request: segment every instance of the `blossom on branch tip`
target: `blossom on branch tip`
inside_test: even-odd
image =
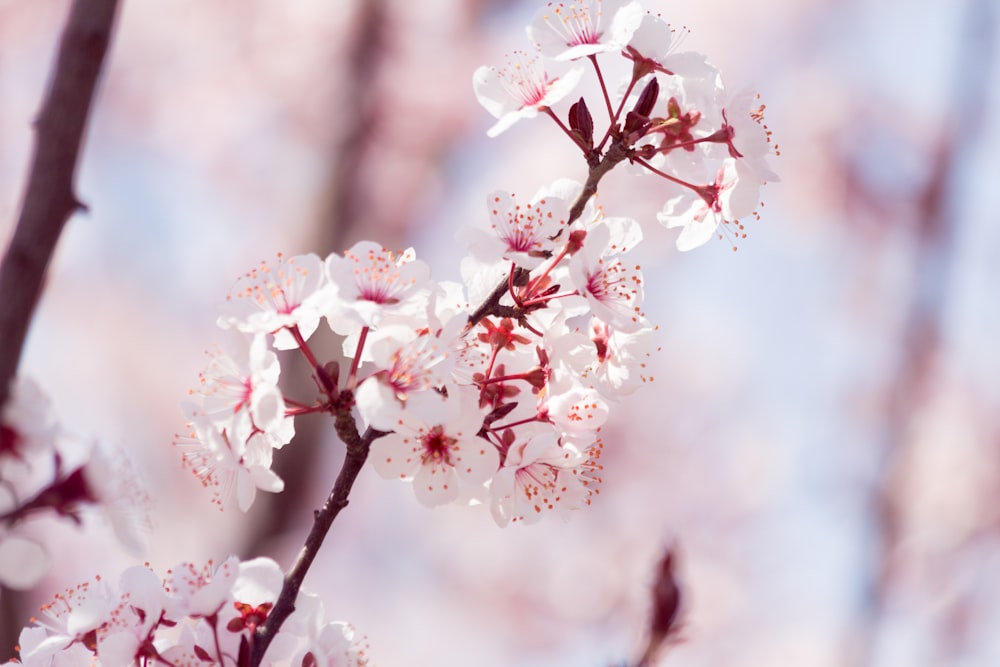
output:
[[[605,52],[620,51],[627,45],[643,19],[644,12],[639,2],[626,0],[567,0],[549,2],[537,12],[527,30],[529,38],[539,46],[543,55],[559,60],[572,60]]]
[[[766,158],[774,152],[775,148],[771,141],[771,132],[763,122],[764,105],[759,104],[759,95],[747,88],[738,92],[723,105],[721,113],[724,124],[720,132],[730,157],[742,160],[761,183],[779,181],[780,179],[767,163]]]
[[[623,51],[624,56],[633,61],[633,72],[640,76],[656,71],[669,75],[675,75],[690,80],[713,81],[718,73],[716,69],[707,62],[703,54],[695,52],[675,52],[682,40],[677,39],[677,31],[656,14],[646,13]]]
[[[735,243],[746,236],[739,218],[753,213],[759,193],[760,183],[743,160],[727,158],[718,172],[714,182],[699,188],[697,193],[688,192],[668,200],[656,218],[667,228],[684,227],[676,242],[678,250],[685,251],[700,247],[713,237],[719,228],[723,227],[720,238],[727,233]]]
[[[498,120],[487,132],[488,137],[495,137],[523,118],[530,118],[559,101],[571,92],[582,76],[583,68],[576,65],[560,76],[553,76],[544,70],[538,54],[531,55],[520,50],[509,55],[507,67],[501,69],[485,66],[478,68],[473,75],[474,92],[480,104]]]
[[[320,316],[314,301],[323,281],[322,260],[314,254],[287,257],[279,252],[276,263],[261,262],[259,266],[243,275],[237,280],[224,303],[220,305],[219,326],[224,329],[233,328],[248,334],[274,334],[274,347],[278,349],[293,349],[298,343],[286,328],[296,326],[303,339],[308,339],[317,328]]]

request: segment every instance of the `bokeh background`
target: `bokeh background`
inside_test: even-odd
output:
[[[364,470],[305,585],[324,596],[327,610],[367,635],[375,665],[606,666],[635,658],[649,606],[648,591],[663,549],[675,546],[684,593],[684,628],[661,665],[980,666],[1000,664],[1000,308],[1000,169],[1000,72],[996,47],[1000,10],[994,0],[757,0],[645,0],[646,6],[690,31],[683,48],[706,52],[734,90],[750,83],[760,92],[781,154],[772,164],[783,180],[764,188],[762,216],[735,254],[726,242],[679,254],[665,230],[646,241],[647,315],[662,327],[654,383],[619,408],[605,434],[605,482],[596,504],[569,520],[498,529],[483,508],[423,509],[407,488]],[[32,594],[0,594],[7,658],[16,631],[51,594],[99,573],[112,578],[126,565],[147,561],[161,572],[180,561],[267,554],[289,565],[343,455],[328,423],[300,423],[297,443],[279,454],[289,492],[259,500],[249,515],[216,511],[169,444],[184,422],[178,406],[216,340],[215,307],[239,274],[278,251],[329,253],[366,237],[398,249],[412,245],[440,278],[458,278],[456,229],[484,216],[484,195],[500,187],[526,196],[558,177],[584,178],[584,166],[550,122],[541,118],[487,141],[490,118],[471,94],[471,72],[526,44],[523,29],[539,2],[125,0],[89,133],[77,187],[91,212],[73,217],[60,244],[21,365],[52,397],[63,424],[131,457],[154,504],[146,554],[124,552],[97,515],[77,526],[38,523],[58,565]],[[6,240],[17,214],[31,147],[31,129],[69,3],[65,0],[0,0],[0,231]],[[605,209],[650,221],[672,190],[613,174],[600,191]],[[287,390],[296,396],[291,358]]]

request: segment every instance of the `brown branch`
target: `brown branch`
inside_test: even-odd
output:
[[[84,208],[74,193],[74,180],[77,162],[98,78],[110,40],[118,4],[117,0],[75,0],[61,39],[53,74],[36,123],[36,142],[21,212],[11,241],[0,267],[0,407],[5,403],[18,365],[26,334],[54,248],[66,222],[77,209]]]
[[[266,650],[286,619],[295,610],[295,601],[307,573],[318,553],[327,534],[340,511],[348,505],[351,489],[368,456],[371,443],[386,433],[369,428],[364,435],[359,435],[349,407],[337,412],[335,424],[336,430],[346,446],[345,460],[329,496],[321,509],[314,512],[314,523],[295,562],[285,576],[282,589],[274,606],[269,613],[266,622],[258,628],[253,643],[251,665],[255,667],[261,664]],[[346,392],[345,406],[350,406],[350,392]]]

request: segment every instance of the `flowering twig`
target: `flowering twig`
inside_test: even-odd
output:
[[[588,177],[580,193],[570,208],[566,226],[570,225],[581,216],[587,203],[597,192],[597,187],[601,179],[618,164],[628,158],[628,148],[622,141],[614,141],[603,158],[589,169]],[[487,298],[469,316],[466,330],[471,329],[485,317],[492,315],[502,317],[518,317],[518,313],[512,312],[507,308],[500,305],[500,300],[508,291],[510,285],[523,286],[528,284],[529,271],[521,267],[517,267],[512,276],[503,278]]]
[[[50,86],[35,124],[37,134],[31,169],[21,211],[13,237],[0,266],[0,365],[0,406],[5,404],[18,363],[31,316],[38,299],[45,274],[56,244],[66,222],[77,209],[86,209],[75,195],[73,184],[78,157],[97,81],[110,40],[117,8],[117,0],[75,0],[63,33]]]
[[[259,666],[268,647],[283,623],[295,608],[294,604],[305,577],[334,521],[342,509],[347,506],[352,487],[367,459],[371,443],[385,433],[370,428],[362,435],[358,433],[348,404],[336,414],[336,431],[346,445],[345,460],[329,496],[323,506],[314,513],[314,523],[295,562],[285,576],[281,592],[265,623],[256,630],[250,665]]]

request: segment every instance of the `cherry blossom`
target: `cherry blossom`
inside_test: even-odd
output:
[[[621,231],[608,224],[598,224],[590,229],[581,250],[572,257],[570,264],[570,275],[577,292],[584,297],[596,316],[619,330],[633,332],[645,325],[641,308],[643,297],[643,284],[641,271],[637,265],[630,263],[618,254],[630,249],[625,238],[615,233]],[[635,229],[633,225],[622,226],[631,231]]]
[[[780,181],[778,175],[772,171],[767,162],[767,157],[773,153],[774,146],[771,142],[771,133],[763,123],[764,106],[759,103],[759,96],[749,88],[745,88],[735,94],[723,105],[721,113],[724,123],[719,132],[724,140],[730,157],[742,160],[761,183]]]
[[[58,429],[51,406],[50,400],[35,382],[28,377],[18,376],[12,384],[9,398],[0,412],[0,468],[3,478],[16,478],[19,474],[8,474],[6,468],[13,464],[23,463],[39,452],[48,452],[55,449]]]
[[[707,62],[705,55],[695,52],[676,52],[681,42],[677,31],[663,20],[658,14],[646,13],[642,16],[640,25],[635,29],[623,51],[623,55],[634,62],[634,69],[638,74],[643,75],[656,71],[690,80],[711,81],[717,76],[717,70]]]
[[[568,0],[564,2],[549,2],[537,12],[528,29],[529,38],[538,44],[544,56],[560,60],[570,60],[611,51],[620,51],[628,44],[643,18],[644,12],[639,2],[623,0]]]
[[[470,387],[452,386],[446,396],[437,396],[432,391],[411,396],[411,405],[401,416],[394,432],[372,443],[370,457],[376,471],[386,479],[411,480],[416,497],[423,504],[430,507],[451,502],[459,498],[459,485],[480,485],[491,477],[499,465],[499,456],[494,446],[477,435],[483,424],[483,416],[478,407],[478,391]]]
[[[391,430],[398,421],[409,396],[415,392],[427,391],[444,383],[449,377],[453,364],[452,351],[458,344],[456,326],[463,320],[455,320],[443,337],[425,332],[416,332],[403,326],[393,326],[380,329],[366,349],[371,351],[373,364],[379,369],[359,385],[355,393],[355,401],[364,424],[383,430]]]
[[[751,214],[756,204],[760,186],[759,182],[742,160],[727,158],[717,174],[714,182],[699,189],[697,193],[688,192],[668,200],[656,218],[668,228],[684,227],[676,242],[677,248],[682,251],[691,250],[704,244],[715,234],[720,225],[725,225],[725,231],[736,241],[746,236],[738,218]]]
[[[329,291],[324,306],[324,313],[332,330],[343,335],[358,333],[364,327],[378,327],[389,314],[416,314],[426,307],[426,296],[431,286],[429,266],[416,258],[412,248],[397,254],[372,241],[361,241],[341,255],[331,254],[325,261],[326,272],[329,279]]]
[[[325,667],[363,667],[368,664],[365,646],[356,638],[353,626],[347,623],[336,621],[327,621],[322,600],[317,596],[310,594],[300,594],[296,602],[296,609],[285,624],[286,631],[276,639],[269,653],[276,655],[291,654],[290,665],[316,664]],[[281,646],[292,642],[294,646]]]
[[[314,254],[287,257],[280,252],[274,265],[265,261],[238,279],[221,307],[217,325],[223,328],[234,328],[249,334],[274,334],[273,344],[278,349],[292,349],[298,344],[287,328],[296,327],[302,338],[308,339],[317,328],[320,318],[316,303],[323,281],[322,260]]]
[[[278,383],[280,368],[277,357],[268,347],[265,335],[250,336],[237,332],[229,332],[227,351],[216,348],[208,352],[209,362],[199,376],[199,387],[190,394],[201,398],[204,413],[220,431],[224,431],[232,438],[246,440],[256,431],[264,431],[278,445],[287,444],[294,432],[293,422],[285,414],[285,405]]]
[[[99,629],[109,622],[117,604],[117,596],[99,577],[66,590],[41,608],[41,615],[34,620],[35,626],[23,629],[19,638],[20,658],[24,665],[50,665],[54,659],[60,664],[87,664],[94,657],[90,647],[95,644]]]
[[[270,469],[273,458],[273,444],[263,432],[255,432],[245,442],[229,436],[227,432],[217,429],[198,406],[185,403],[184,410],[189,421],[187,434],[175,436],[174,444],[181,450],[183,463],[201,482],[203,486],[212,490],[215,502],[221,509],[235,491],[239,508],[246,513],[254,501],[257,489],[272,492],[280,492],[284,487],[283,481]]]
[[[240,571],[238,558],[231,556],[216,567],[211,560],[207,565],[200,567],[188,562],[182,563],[171,569],[165,588],[174,602],[179,614],[194,617],[207,617],[219,613],[232,594],[233,586]]]
[[[485,263],[494,264],[502,259],[528,269],[536,268],[553,253],[559,244],[557,238],[567,223],[572,194],[580,189],[579,184],[568,180],[561,180],[537,193],[528,204],[518,203],[514,194],[503,191],[495,191],[486,197],[490,220],[490,232],[473,227],[464,234],[472,254]]]
[[[110,617],[99,630],[96,650],[103,663],[113,665],[135,664],[143,658],[155,657],[159,653],[154,637],[156,628],[169,612],[170,601],[158,577],[146,567],[137,566],[127,569],[120,578],[118,602]]]
[[[535,523],[548,513],[563,513],[586,505],[600,480],[591,474],[596,465],[599,448],[582,450],[567,444],[560,444],[553,433],[535,430],[525,439],[515,443],[508,449],[503,466],[494,477],[490,485],[491,511],[493,518],[501,527],[512,521],[521,521],[527,524]]]
[[[500,69],[484,66],[477,69],[473,77],[474,90],[479,103],[498,120],[487,132],[488,137],[495,137],[523,118],[531,118],[562,99],[571,92],[583,75],[583,67],[575,66],[559,76],[553,76],[543,68],[538,54],[532,55],[519,50],[508,56],[507,67]]]

